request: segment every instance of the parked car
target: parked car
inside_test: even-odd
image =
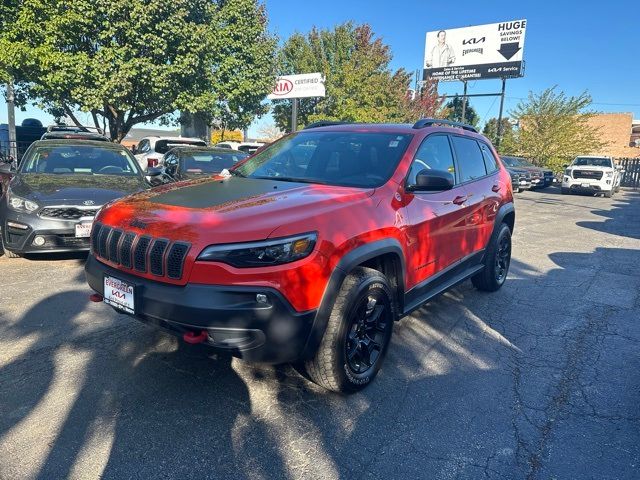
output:
[[[515,163],[512,158],[507,157],[506,161],[502,156],[501,159],[504,166],[509,173],[511,177],[512,187],[515,192],[519,193],[527,189],[531,189],[531,173],[529,170],[515,166]]]
[[[168,185],[114,202],[100,212],[91,233],[92,250],[85,267],[87,282],[96,293],[91,298],[182,338],[189,343],[202,343],[247,360],[276,363],[302,361],[311,379],[329,389],[342,392],[360,390],[376,376],[388,348],[394,323],[437,295],[469,278],[479,290],[496,291],[504,284],[509,269],[515,214],[510,179],[489,141],[470,126],[444,120],[424,119],[412,126],[347,124],[310,128],[289,135],[232,168],[229,175]]]
[[[223,142],[220,142],[215,145],[216,147],[241,151],[250,154],[254,153],[261,148],[265,146],[265,143],[259,142],[242,142],[227,141]]]
[[[553,184],[554,174],[552,170],[536,166],[524,158],[520,157],[508,156],[501,156],[503,161],[507,166],[524,169],[530,172],[531,176],[531,189],[541,188],[545,188]]]
[[[148,187],[135,159],[127,149],[120,145],[108,142],[87,140],[42,140],[36,142],[28,149],[18,167],[10,168],[5,164],[0,186],[0,248],[9,258],[29,253],[36,253],[89,250],[89,236],[94,216],[104,204],[125,195],[141,191]]]
[[[66,139],[79,140],[110,141],[110,139],[103,135],[102,131],[98,129],[82,126],[53,125],[48,127],[46,132],[41,137],[42,140],[51,139]]]
[[[606,197],[610,198],[620,189],[621,177],[620,169],[616,167],[611,157],[585,156],[577,156],[570,165],[567,165],[564,174],[561,190],[563,194],[579,193],[602,194]]]
[[[171,181],[178,181],[206,176],[212,176],[232,167],[238,162],[250,156],[244,152],[220,148],[210,147],[175,147],[165,154],[164,173]]]
[[[145,171],[151,167],[161,167],[164,163],[164,156],[168,151],[177,146],[192,146],[203,147],[207,146],[206,142],[198,138],[178,137],[161,137],[146,137],[142,139],[134,149],[134,154],[142,170]]]

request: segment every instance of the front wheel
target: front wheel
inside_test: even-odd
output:
[[[347,393],[358,391],[370,383],[378,373],[390,342],[395,314],[394,298],[388,279],[377,270],[358,266],[345,279],[333,306],[322,341],[314,357],[305,363],[305,369],[310,378],[316,383],[325,388],[336,392]]]
[[[4,255],[8,258],[18,258],[21,256],[4,248],[2,237],[2,233],[0,231],[0,256]]]
[[[509,228],[506,224],[502,223],[499,228],[498,234],[488,247],[486,251],[483,270],[471,278],[473,284],[478,290],[491,292],[499,290],[505,282],[509,269],[511,257],[511,232]]]

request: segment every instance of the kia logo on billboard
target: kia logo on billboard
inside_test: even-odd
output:
[[[280,96],[286,95],[291,92],[293,88],[293,84],[290,80],[282,78],[277,82],[276,86],[273,91],[273,94]]]
[[[476,44],[485,42],[485,37],[483,37],[479,39],[477,38],[472,38],[463,40],[463,45],[472,44]]]

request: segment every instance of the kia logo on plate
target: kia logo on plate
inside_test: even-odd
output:
[[[85,200],[87,201],[83,201],[83,205],[88,206],[93,205],[96,203],[92,200]]]
[[[289,93],[290,93],[293,88],[293,84],[290,80],[286,79],[280,79],[274,89],[273,94],[276,95],[285,95]]]

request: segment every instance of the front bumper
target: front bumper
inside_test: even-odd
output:
[[[88,237],[76,238],[75,233],[75,225],[79,223],[91,223],[87,220],[73,220],[69,221],[45,218],[40,217],[36,214],[23,213],[14,211],[3,205],[0,209],[0,226],[3,244],[6,249],[12,252],[20,254],[45,253],[83,251],[89,251],[90,242]],[[37,245],[33,242],[36,236],[42,236],[46,242],[42,245]],[[8,222],[22,225],[28,228],[18,228],[9,226]]]
[[[577,192],[594,193],[609,192],[614,188],[611,180],[607,179],[598,180],[576,179],[565,177],[562,183],[562,188]]]
[[[182,287],[146,279],[125,273],[101,263],[93,255],[89,255],[85,268],[88,285],[99,294],[104,295],[104,275],[115,277],[134,286],[135,313],[130,316],[180,337],[189,332],[199,333],[205,330],[208,334],[206,344],[217,350],[251,361],[271,363],[283,363],[296,361],[303,356],[311,333],[317,311],[297,312],[277,290],[266,287],[246,287],[196,284],[190,283]],[[258,303],[256,298],[258,294],[265,295],[267,302]]]

